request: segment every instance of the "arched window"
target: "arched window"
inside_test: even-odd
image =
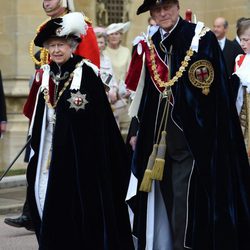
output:
[[[114,23],[124,22],[123,21],[123,9],[124,1],[122,0],[107,0],[108,19],[109,24]]]

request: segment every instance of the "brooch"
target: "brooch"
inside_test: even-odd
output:
[[[77,93],[71,93],[71,97],[68,99],[66,100],[70,103],[70,107],[68,108],[74,108],[77,112],[80,109],[85,109],[85,105],[88,103],[89,103],[86,98],[86,94],[81,94],[80,90],[79,92],[78,90]]]
[[[205,60],[199,60],[192,64],[189,69],[188,74],[190,82],[196,87],[199,88],[201,88],[204,95],[208,95],[210,91],[210,86],[214,79],[214,70],[212,65],[209,61]]]

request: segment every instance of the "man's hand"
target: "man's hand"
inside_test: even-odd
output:
[[[129,143],[131,146],[133,151],[134,151],[136,146],[137,136],[132,136],[130,139]]]

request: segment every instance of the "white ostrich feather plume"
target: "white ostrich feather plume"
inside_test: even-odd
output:
[[[88,26],[84,20],[84,16],[82,13],[78,12],[73,12],[67,14],[62,17],[62,21],[61,25],[62,25],[60,32],[60,36],[67,36],[71,34],[71,35],[75,35],[80,37],[81,34],[84,35],[86,34],[88,27]]]
[[[61,2],[61,6],[67,8],[72,12],[76,11],[75,10],[74,4],[73,0],[62,0]]]

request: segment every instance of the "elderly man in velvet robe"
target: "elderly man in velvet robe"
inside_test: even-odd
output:
[[[132,172],[129,190],[127,197],[135,213],[133,233],[137,238],[138,250],[182,250],[186,249],[201,250],[248,250],[250,245],[250,169],[240,125],[234,102],[230,83],[228,81],[223,56],[215,36],[201,21],[195,24],[182,19],[179,14],[180,9],[178,0],[145,0],[137,11],[137,15],[149,11],[159,27],[152,34],[151,30],[136,39],[137,44],[126,81],[128,87],[136,92],[130,110],[130,115],[138,120],[138,130],[136,134],[136,143],[132,161]]]

